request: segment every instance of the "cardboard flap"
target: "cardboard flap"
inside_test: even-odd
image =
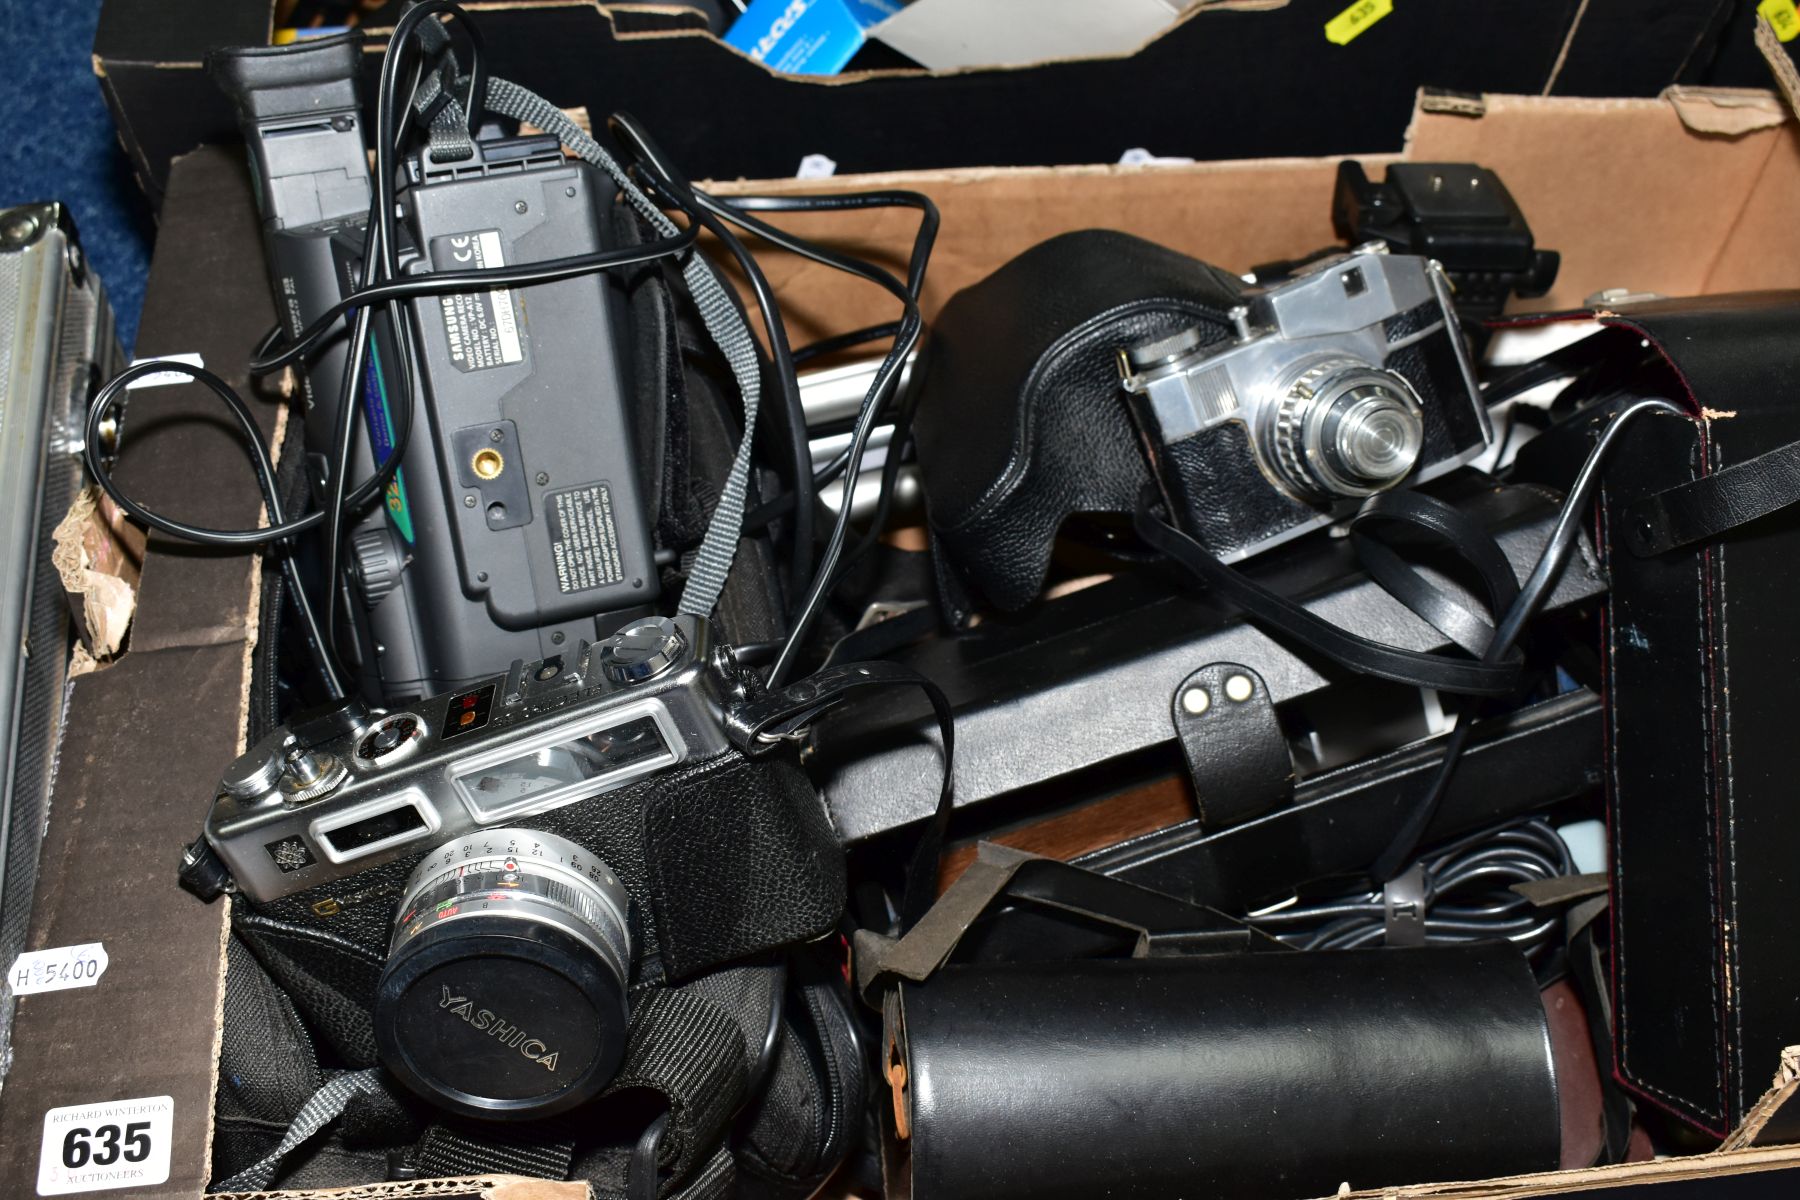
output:
[[[219,1193],[219,1200],[277,1195],[283,1200],[446,1200],[592,1200],[592,1192],[584,1181],[555,1181],[507,1175],[421,1180],[325,1189],[288,1190],[277,1193]]]
[[[1789,106],[1796,114],[1800,114],[1800,72],[1767,17],[1759,15],[1754,35],[1755,44],[1769,67],[1784,95]]]
[[[1717,1195],[1767,1195],[1794,1194],[1800,1190],[1800,1164],[1791,1148],[1764,1149],[1760,1148],[1635,1163],[1620,1167],[1599,1167],[1477,1181],[1349,1191],[1341,1191],[1332,1200],[1515,1200],[1606,1191],[1609,1199],[1625,1194],[1636,1196],[1640,1191],[1651,1200],[1662,1190],[1650,1185],[1702,1180],[1759,1172],[1782,1172],[1767,1190],[1754,1193],[1720,1190]],[[1693,1200],[1714,1194],[1697,1188],[1669,1190],[1672,1200]]]
[[[127,521],[115,504],[92,485],[79,492],[53,534],[52,560],[69,599],[77,632],[87,663],[109,658],[121,649],[136,606],[136,594],[146,543],[144,531]]]
[[[1779,1068],[1770,1088],[1747,1115],[1739,1128],[1724,1144],[1724,1149],[1775,1145],[1800,1141],[1800,1103],[1793,1098],[1800,1089],[1800,1045],[1788,1047],[1783,1051]]]
[[[1683,123],[1691,130],[1700,133],[1736,136],[1782,124],[1789,118],[1789,111],[1772,92],[1761,89],[1672,86],[1664,91],[1662,98],[1672,105]]]

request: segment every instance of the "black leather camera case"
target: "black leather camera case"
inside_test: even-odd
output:
[[[1601,550],[1613,580],[1606,630],[1607,768],[1613,883],[1615,1042],[1618,1074],[1642,1097],[1721,1137],[1732,1130],[1769,1085],[1784,1047],[1800,1040],[1800,958],[1794,954],[1793,913],[1800,894],[1800,811],[1793,799],[1793,703],[1800,653],[1794,598],[1800,594],[1800,508],[1781,509],[1711,539],[1645,555],[1661,505],[1645,498],[1744,462],[1800,438],[1800,405],[1792,389],[1800,373],[1800,292],[1659,302],[1608,321],[1657,346],[1673,371],[1664,384],[1698,419],[1652,414],[1627,435],[1606,477],[1601,504]],[[1711,498],[1722,506],[1753,500],[1740,488]]]
[[[1228,314],[1244,287],[1229,273],[1141,239],[1113,231],[1089,230],[1062,235],[1035,246],[949,301],[935,323],[925,360],[915,432],[942,597],[951,620],[959,624],[978,601],[1011,611],[1031,603],[1042,589],[1057,531],[1074,513],[1130,513],[1151,473],[1121,389],[1119,350],[1198,324],[1216,331],[1216,342],[1231,336]]]

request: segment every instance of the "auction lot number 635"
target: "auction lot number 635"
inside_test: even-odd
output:
[[[37,1192],[40,1197],[152,1186],[168,1181],[170,1173],[174,1102],[167,1095],[51,1108],[46,1112],[38,1166]]]
[[[121,1160],[130,1163],[141,1163],[149,1157],[152,1148],[149,1121],[137,1121],[125,1125],[107,1124],[91,1129],[81,1126],[71,1127],[62,1141],[62,1164],[73,1171],[90,1165],[105,1167]]]

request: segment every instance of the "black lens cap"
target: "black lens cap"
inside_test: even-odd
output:
[[[628,1018],[625,982],[618,970],[583,940],[556,924],[513,916],[473,915],[428,927],[391,957],[380,980],[374,1010],[374,1028],[380,1060],[412,1090],[448,1111],[489,1119],[531,1119],[565,1111],[597,1095],[611,1080],[624,1053]]]

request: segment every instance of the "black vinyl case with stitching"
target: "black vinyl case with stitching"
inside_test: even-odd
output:
[[[1613,583],[1604,633],[1616,1062],[1619,1077],[1641,1097],[1719,1136],[1729,1133],[1770,1085],[1785,1046],[1800,1041],[1800,957],[1795,954],[1793,915],[1800,893],[1800,807],[1794,803],[1794,699],[1800,656],[1795,597],[1800,594],[1800,506],[1777,510],[1712,539],[1651,555],[1638,553],[1647,496],[1753,458],[1799,439],[1800,291],[1655,302],[1604,319],[1656,347],[1672,372],[1664,393],[1689,407],[1693,420],[1650,413],[1627,433],[1606,473],[1600,506],[1600,547]]]

